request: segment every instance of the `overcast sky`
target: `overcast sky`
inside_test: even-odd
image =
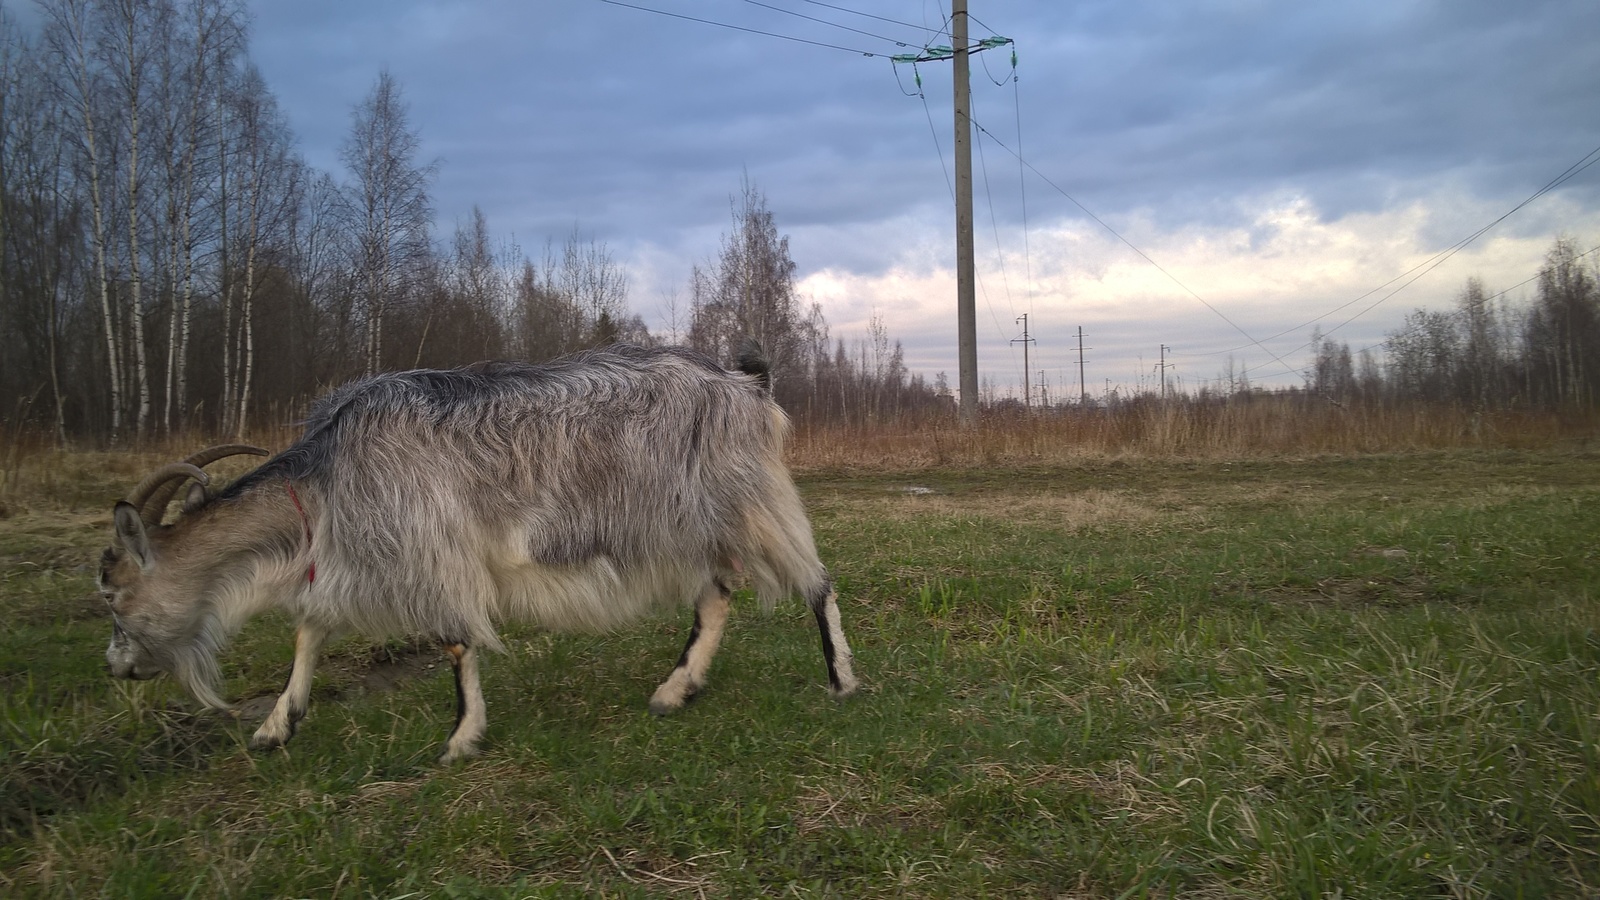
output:
[[[973,57],[974,120],[987,132],[974,143],[980,371],[1002,390],[1022,380],[1018,317],[1029,313],[1035,386],[1042,369],[1052,392],[1077,393],[1077,328],[1084,328],[1089,393],[1150,383],[1161,344],[1188,387],[1217,377],[1230,355],[1261,384],[1298,383],[1314,323],[1357,350],[1380,343],[1413,307],[1447,305],[1474,274],[1497,292],[1531,277],[1557,235],[1600,245],[1600,164],[1534,201],[1391,298],[1409,271],[1502,216],[1600,147],[1600,4],[1591,0],[1390,0],[1183,2],[1131,0],[973,1],[972,39],[998,34],[1015,40],[1016,81],[1007,47]],[[658,333],[669,329],[662,301],[673,290],[684,298],[691,264],[712,258],[730,223],[730,199],[748,174],[790,239],[802,295],[821,302],[835,337],[858,338],[878,313],[916,371],[956,375],[951,64],[893,65],[887,56],[944,43],[948,3],[937,0],[628,0],[631,4],[828,45],[819,46],[588,0],[254,0],[252,50],[311,163],[343,176],[336,155],[356,105],[384,66],[400,81],[426,156],[441,162],[434,192],[442,239],[479,204],[496,236],[516,239],[533,256],[574,229],[605,243],[630,274],[632,308]]]

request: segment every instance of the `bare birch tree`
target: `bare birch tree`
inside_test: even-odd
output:
[[[164,290],[167,302],[166,366],[163,375],[163,430],[183,429],[188,423],[190,346],[197,277],[197,252],[205,225],[197,222],[214,171],[216,136],[222,118],[221,89],[244,47],[243,12],[230,0],[190,0],[181,11],[170,50],[161,57],[161,83],[159,111],[162,118],[166,247]]]
[[[292,168],[286,125],[259,71],[248,65],[227,95],[231,135],[236,154],[237,190],[240,217],[237,258],[242,258],[242,270],[236,280],[238,301],[238,332],[226,336],[234,348],[230,356],[235,368],[227,381],[235,393],[224,397],[223,429],[241,436],[248,422],[254,384],[256,301],[259,286],[258,267],[266,245],[287,224],[295,196],[289,182]]]
[[[109,400],[109,439],[116,444],[123,434],[123,346],[113,303],[107,257],[108,245],[105,198],[101,98],[104,94],[104,80],[93,60],[93,8],[89,0],[55,0],[42,6],[46,19],[46,44],[52,57],[58,94],[73,123],[83,173],[87,177],[91,220],[89,235],[94,261],[94,284],[98,297],[102,330],[106,345],[106,371]]]
[[[1536,388],[1555,405],[1582,406],[1592,404],[1600,394],[1600,366],[1594,362],[1600,355],[1600,279],[1581,259],[1575,241],[1562,237],[1549,252],[1538,276],[1538,296],[1525,329],[1529,370]]]
[[[746,177],[739,196],[730,200],[733,228],[723,238],[718,259],[692,270],[690,284],[691,318],[688,338],[690,345],[720,359],[731,361],[744,337],[753,337],[762,343],[772,361],[774,388],[781,400],[795,401],[785,382],[796,375],[803,383],[810,361],[805,358],[812,344],[807,334],[811,319],[797,297],[794,284],[795,264],[790,256],[787,236],[780,235],[764,195]]]
[[[504,354],[503,326],[511,307],[505,268],[495,251],[487,220],[481,208],[474,205],[468,222],[457,226],[447,276],[426,316],[436,335],[437,360],[439,365],[460,364]]]
[[[384,368],[384,319],[389,308],[405,291],[415,288],[430,259],[429,231],[432,212],[429,188],[437,165],[418,162],[419,137],[411,127],[399,84],[386,69],[381,71],[371,92],[352,112],[352,129],[341,150],[341,157],[354,179],[348,193],[350,219],[355,236],[355,269],[361,282],[365,332],[365,368],[368,373]]]
[[[170,6],[158,0],[104,0],[108,36],[102,47],[116,101],[119,105],[125,161],[122,176],[127,230],[125,234],[128,295],[127,318],[132,330],[133,375],[137,393],[135,432],[142,438],[149,427],[152,411],[151,381],[144,327],[144,221],[142,156],[147,113],[153,99],[149,83],[154,57],[161,53],[162,42],[171,26]]]

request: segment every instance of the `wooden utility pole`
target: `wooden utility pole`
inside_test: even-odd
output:
[[[1159,368],[1161,372],[1161,400],[1167,399],[1167,387],[1166,370],[1169,366],[1165,361],[1166,352],[1171,349],[1163,344],[1160,347],[1160,359]]]
[[[962,427],[975,427],[978,420],[978,384],[976,342],[975,284],[970,105],[970,55],[968,45],[967,0],[952,0],[951,12],[954,88],[954,128],[958,329],[958,362],[960,395],[959,422]]]
[[[1025,407],[1031,408],[1031,396],[1029,358],[1029,345],[1035,341],[1029,336],[1028,327],[1028,315],[1026,312],[1015,320],[1023,325],[1022,338],[1012,339],[1011,343],[1022,343],[1024,352],[1024,379],[1023,383]]]
[[[1087,404],[1088,398],[1086,391],[1084,371],[1084,358],[1083,331],[1082,327],[1078,326],[1077,332],[1078,344],[1078,365],[1080,372],[1080,404]]]
[[[970,90],[970,54],[1013,43],[1008,37],[992,36],[980,40],[976,46],[969,46],[969,20],[966,0],[951,0],[951,29],[952,47],[930,46],[917,53],[894,55],[891,59],[895,64],[949,60],[953,61],[954,105],[954,131],[956,227],[959,398],[958,421],[962,427],[975,427],[978,420],[978,375],[977,371],[971,139]]]

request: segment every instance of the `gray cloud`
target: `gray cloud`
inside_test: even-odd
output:
[[[443,229],[478,203],[497,232],[515,235],[530,252],[580,225],[640,265],[636,286],[659,293],[716,249],[715,235],[728,224],[728,200],[746,173],[765,192],[804,276],[827,268],[870,278],[931,260],[949,228],[949,63],[920,64],[927,102],[906,95],[912,71],[886,61],[592,3],[273,0],[255,3],[253,51],[313,163],[334,171],[351,110],[384,65],[401,80],[426,152],[442,161],[435,196]],[[1156,221],[1165,234],[1240,228],[1261,244],[1273,235],[1258,222],[1268,198],[1300,197],[1329,225],[1422,205],[1426,212],[1413,237],[1429,252],[1443,248],[1530,194],[1600,142],[1600,53],[1600,4],[1548,1],[1490,2],[1058,2],[1035,0],[974,8],[982,22],[1017,41],[1019,83],[1011,85],[1008,50],[990,51],[974,67],[975,118],[1001,142],[1022,149],[1030,164],[1121,231]],[[1023,198],[1034,230],[1084,221],[1082,212],[997,145],[981,141],[977,227],[980,251],[993,255],[996,230],[1009,253],[1019,252]],[[884,53],[900,51],[892,44],[731,1],[642,0],[642,5]],[[1503,228],[1508,235],[1545,236],[1595,223],[1600,196],[1599,166],[1564,189],[1560,202],[1531,207]],[[776,4],[902,39],[924,39],[922,31],[780,0]],[[943,353],[930,322],[889,320],[919,360]],[[940,24],[939,3],[872,4],[871,12],[912,23]],[[1080,260],[1079,278],[1129,256],[1108,240],[1099,259]],[[1469,273],[1445,269],[1429,298],[1447,297]],[[1349,276],[1370,288],[1397,273],[1376,270]],[[1154,309],[1147,304],[1127,309],[1127,332]],[[1201,308],[1197,323],[1210,317],[1220,345],[1232,330]],[[1406,298],[1371,329],[1395,325]],[[1124,341],[1107,323],[1105,341]]]

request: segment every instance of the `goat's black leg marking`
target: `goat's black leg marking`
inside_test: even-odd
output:
[[[460,671],[460,658],[465,648],[453,649],[461,645],[452,645],[451,654],[457,704],[457,716],[455,724],[452,730],[452,734],[459,730],[462,722],[466,716],[466,698]]]
[[[704,686],[707,670],[720,642],[729,611],[731,591],[721,579],[712,579],[696,602],[694,623],[683,651],[672,672],[653,694],[648,708],[656,715],[664,715],[680,708]]]
[[[455,680],[457,703],[457,721],[440,762],[445,764],[476,755],[477,745],[486,728],[486,712],[479,677],[476,648],[462,642],[450,642],[444,646],[450,656]]]
[[[812,609],[819,627],[822,648],[831,689],[837,691],[840,686],[836,662],[836,653],[825,612],[823,608],[819,606]]]
[[[836,595],[830,579],[823,581],[819,587],[810,592],[807,599],[818,624],[824,658],[826,663],[831,695],[843,698],[854,692],[860,684],[853,674],[853,655],[843,632]]]
[[[674,668],[684,668],[688,663],[691,651],[699,640],[702,628],[701,614],[697,605],[694,615],[694,620],[684,648]]]

